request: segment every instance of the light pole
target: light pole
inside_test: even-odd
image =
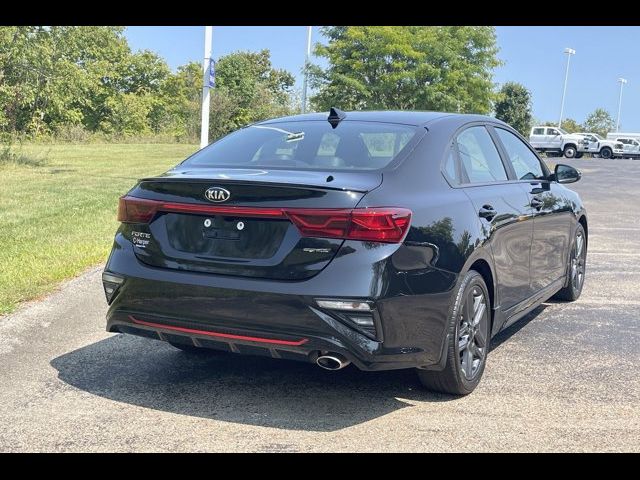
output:
[[[620,83],[619,102],[618,109],[616,125],[616,132],[620,132],[619,131],[621,112],[621,107],[622,97],[623,85],[627,83],[627,80],[623,78],[618,78],[618,82]]]
[[[201,131],[200,148],[203,148],[208,145],[209,118],[210,102],[210,74],[212,46],[212,26],[205,26],[205,39],[204,50],[203,73],[202,107],[201,112]]]
[[[307,46],[305,58],[303,83],[302,100],[301,113],[305,113],[307,104],[307,91],[308,75],[309,61],[311,52],[311,48],[312,26],[307,26]]]
[[[569,70],[571,56],[577,52],[575,50],[568,47],[564,49],[564,53],[567,54],[567,62],[566,67],[564,84],[562,98],[561,102],[560,117],[558,123],[558,127],[561,127],[562,120],[563,116],[564,106],[565,99],[567,86]]]

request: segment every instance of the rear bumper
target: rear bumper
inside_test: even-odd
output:
[[[432,369],[442,368],[446,343],[446,325],[451,297],[457,276],[436,270],[421,270],[418,284],[393,268],[391,257],[398,246],[390,245],[368,250],[368,256],[363,254],[339,256],[323,271],[309,280],[293,282],[283,282],[178,271],[147,266],[137,259],[127,241],[118,236],[105,271],[125,278],[113,299],[107,315],[107,330],[240,353],[266,355],[278,358],[311,361],[321,352],[339,352],[363,370],[381,370],[417,367]],[[337,298],[364,299],[373,303],[376,337],[364,333],[348,323],[336,312],[319,308],[315,302],[315,298]],[[379,257],[377,262],[372,260],[371,255]]]

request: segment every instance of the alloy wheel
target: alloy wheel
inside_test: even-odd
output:
[[[468,294],[459,319],[458,334],[458,348],[461,370],[466,380],[473,380],[480,370],[486,356],[489,312],[487,307],[488,303],[484,292],[479,286],[475,285],[470,290]]]
[[[574,289],[579,292],[581,290],[584,280],[585,272],[586,254],[585,256],[586,250],[584,244],[584,235],[580,230],[576,235],[576,237],[572,251],[571,264],[571,281]]]

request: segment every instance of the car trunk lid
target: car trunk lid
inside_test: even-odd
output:
[[[161,176],[142,180],[126,197],[134,200],[129,204],[129,221],[123,224],[123,233],[132,241],[137,258],[149,265],[162,268],[283,280],[301,280],[315,275],[329,263],[341,247],[344,239],[313,237],[315,219],[311,217],[311,235],[302,235],[300,227],[293,224],[291,212],[326,211],[344,212],[354,208],[366,193],[381,184],[382,173],[338,173],[311,171],[195,168],[182,170],[178,168]],[[135,217],[135,213],[149,206],[153,211],[149,218]],[[307,220],[294,218],[296,222]]]

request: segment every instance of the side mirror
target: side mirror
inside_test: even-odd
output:
[[[581,177],[581,172],[575,168],[569,165],[563,164],[556,164],[554,172],[554,179],[557,183],[564,184],[577,182]]]

